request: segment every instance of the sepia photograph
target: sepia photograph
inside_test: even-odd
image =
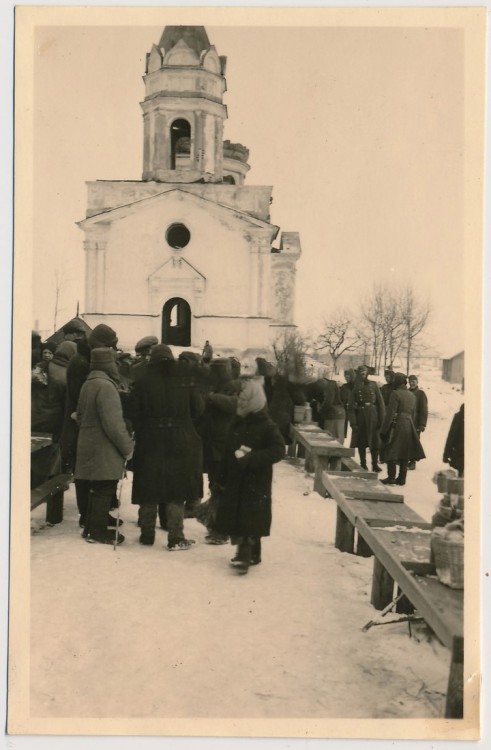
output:
[[[425,740],[478,740],[480,735],[481,667],[481,432],[486,8],[239,8],[18,6],[15,11],[15,134],[9,618],[7,735]]]

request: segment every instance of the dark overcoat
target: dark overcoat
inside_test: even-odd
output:
[[[410,390],[416,398],[416,402],[414,422],[417,431],[423,430],[426,428],[428,417],[428,400],[425,392],[418,387]]]
[[[458,471],[461,477],[464,473],[465,438],[464,419],[464,405],[462,405],[459,411],[453,417],[451,425],[444,448],[443,461],[449,463],[450,466]]]
[[[260,537],[269,535],[272,515],[272,498],[271,494],[273,470],[272,466],[284,457],[285,445],[279,429],[268,416],[266,408],[258,412],[252,413],[243,418],[237,417],[231,427],[227,439],[227,445],[221,468],[221,482],[223,489],[220,498],[215,527],[217,531],[227,534],[233,537],[248,536]],[[246,446],[252,449],[245,457],[239,459],[235,458],[235,451],[241,446]]]
[[[289,434],[290,425],[293,421],[294,413],[294,403],[289,391],[288,382],[286,376],[278,376],[274,379],[271,400],[268,405],[268,411],[271,418],[278,427],[286,443],[290,443],[291,441]]]
[[[385,407],[378,385],[373,381],[366,380],[361,383],[355,383],[349,397],[348,406],[348,417],[352,429],[351,448],[378,450],[379,446],[379,430],[384,419]]]
[[[193,502],[199,500],[202,494],[202,450],[200,438],[192,421],[203,411],[203,400],[192,380],[181,376],[176,362],[166,361],[148,365],[145,375],[136,381],[130,399],[130,414],[136,441],[132,467],[133,471],[132,504],[152,504]]]
[[[412,392],[408,390],[405,385],[401,385],[392,392],[382,426],[380,431],[383,438],[383,453],[382,457],[384,461],[416,461],[426,458],[414,425],[414,417],[416,405],[416,399]]]
[[[237,399],[240,388],[240,382],[236,379],[228,378],[215,383],[213,389],[209,391],[205,398],[205,408],[200,425],[200,434],[203,442],[204,470],[207,474],[210,464],[215,464],[222,459],[225,449],[227,433],[236,415]]]

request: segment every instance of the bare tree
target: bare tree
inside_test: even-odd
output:
[[[67,287],[72,280],[71,278],[67,278],[65,269],[57,268],[54,275],[55,287],[54,315],[53,320],[53,333],[56,333],[58,321],[58,316],[60,312],[60,303],[62,292],[66,292]],[[66,309],[66,304],[61,309]],[[77,315],[78,313],[78,301],[77,303]]]
[[[332,360],[334,374],[338,373],[337,363],[339,359],[344,353],[353,351],[357,349],[360,343],[360,339],[353,329],[353,316],[348,310],[340,309],[329,319],[325,319],[323,325],[323,331],[317,338],[315,349],[318,351],[323,350],[327,350]]]
[[[431,311],[429,300],[418,300],[412,288],[407,286],[401,292],[399,304],[403,328],[404,342],[404,346],[406,354],[406,374],[409,374],[412,354],[415,340],[425,327]]]
[[[287,377],[292,380],[300,380],[306,377],[306,359],[308,352],[308,344],[304,336],[297,330],[285,331],[273,344],[273,349],[276,361],[277,373]]]

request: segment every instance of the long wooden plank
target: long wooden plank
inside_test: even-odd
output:
[[[340,509],[354,525],[358,518],[369,518],[372,520],[386,520],[391,523],[395,523],[403,521],[414,521],[423,520],[416,512],[403,503],[389,503],[378,501],[367,501],[347,498],[340,495],[339,499],[335,499]]]
[[[379,475],[375,472],[367,471],[360,468],[360,470],[355,472],[353,470],[352,475],[357,477],[369,479],[375,479]],[[346,477],[347,473],[351,473],[350,470],[342,469],[338,471],[329,469],[328,473],[331,476],[335,476]],[[342,464],[343,464],[346,458],[341,458]]]
[[[331,476],[329,472],[323,472],[322,478],[323,486],[336,501],[343,497],[350,497],[356,499],[361,499],[397,503],[402,503],[404,499],[403,495],[397,493],[393,493],[383,485],[372,480],[361,478],[357,478],[352,475],[348,475],[347,480],[338,475]]]
[[[307,430],[298,429],[295,425],[290,425],[290,438],[304,446],[307,450],[319,455],[338,457],[352,457],[355,453],[355,449],[343,445],[333,438],[329,434],[318,428]]]
[[[356,523],[356,528],[368,544],[376,557],[432,629],[447,647],[453,648],[455,639],[463,637],[463,592],[455,591],[444,586],[434,579],[414,575],[401,563],[400,559],[394,556],[394,549],[388,549],[382,538],[361,518],[357,518]]]
[[[37,487],[31,490],[30,497],[31,504],[30,506],[32,510],[48,500],[51,497],[59,492],[64,490],[66,486],[72,479],[72,474],[61,474],[49,479]]]

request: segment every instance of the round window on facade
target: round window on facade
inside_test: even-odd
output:
[[[190,240],[190,233],[187,227],[181,223],[175,223],[168,228],[166,234],[166,241],[173,249],[179,250],[187,246]]]

